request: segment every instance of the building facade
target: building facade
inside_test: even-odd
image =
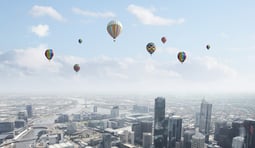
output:
[[[201,104],[200,111],[199,126],[199,130],[205,137],[205,142],[208,143],[209,141],[210,128],[211,122],[212,105],[213,104],[210,104],[203,99]]]

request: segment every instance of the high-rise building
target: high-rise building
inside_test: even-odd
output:
[[[134,131],[135,144],[137,144],[142,145],[143,139],[142,140],[143,136],[143,133],[151,133],[152,135],[152,122],[148,121],[143,121],[139,122],[132,124],[132,131]]]
[[[204,148],[205,140],[205,136],[201,133],[196,130],[196,131],[195,135],[192,136],[191,147],[192,148]]]
[[[112,144],[111,146],[111,134],[105,133],[104,132],[103,137],[102,144],[103,148],[111,148]]]
[[[243,136],[242,137],[246,136],[245,135],[245,130],[243,125],[243,121],[241,120],[235,120],[237,121],[233,121],[232,124],[232,130],[231,134],[232,132],[231,137]]]
[[[142,133],[146,132],[147,133],[152,133],[152,127],[153,123],[150,121],[141,121],[141,127]]]
[[[203,99],[201,105],[200,111],[200,115],[199,122],[200,120],[199,127],[199,131],[203,134],[205,135],[205,142],[208,143],[209,141],[210,126],[211,122],[211,116],[212,108],[212,104],[210,104]]]
[[[157,148],[165,148],[166,146],[167,140],[166,142],[164,136],[164,132],[165,112],[165,98],[161,97],[157,97],[155,100],[154,113],[154,147]]]
[[[188,130],[184,132],[184,143],[183,148],[191,148],[191,141],[192,137],[195,133],[195,131],[193,130]]]
[[[134,133],[134,143],[137,144],[141,145],[142,143],[142,132],[141,123],[140,122],[132,124],[132,130]]]
[[[152,146],[152,134],[150,133],[145,133],[147,132],[143,133],[143,148],[151,148]]]
[[[168,124],[168,146],[166,147],[171,148],[175,148],[176,146],[176,142],[181,142],[182,125],[182,118],[178,116],[171,116],[173,117],[169,117]]]
[[[115,118],[119,117],[119,106],[113,106],[113,108],[111,110],[111,117]]]
[[[219,141],[220,139],[220,129],[228,127],[227,126],[227,122],[225,121],[217,121],[216,120],[215,125],[214,140]]]
[[[218,145],[224,148],[231,148],[232,146],[232,141],[233,137],[231,137],[231,132],[232,130],[230,126],[224,126],[220,128],[219,129],[219,130],[217,142]]]
[[[26,105],[26,109],[28,118],[31,118],[33,116],[32,105]]]
[[[233,140],[232,144],[232,148],[243,148],[244,146],[244,137],[236,136],[238,137],[234,137]]]
[[[244,121],[245,134],[244,141],[244,146],[245,144],[244,148],[254,148],[255,146],[255,128],[254,130],[255,126],[255,120],[252,119],[248,119]]]

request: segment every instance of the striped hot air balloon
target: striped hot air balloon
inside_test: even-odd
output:
[[[113,20],[109,22],[107,26],[107,31],[113,39],[115,41],[117,37],[118,37],[122,30],[122,26],[121,22],[120,22],[116,20]]]
[[[54,54],[53,49],[48,49],[45,51],[45,55],[46,57],[49,61],[53,58]]]
[[[186,60],[187,56],[185,52],[181,51],[183,52],[179,52],[177,55],[178,60],[182,63]]]

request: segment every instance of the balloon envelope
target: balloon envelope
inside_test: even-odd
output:
[[[165,43],[167,41],[166,37],[162,37],[161,39],[162,43]]]
[[[81,44],[82,43],[82,39],[80,39],[82,38],[78,39],[78,42]]]
[[[74,71],[78,72],[80,69],[80,68],[79,64],[75,64],[73,67]]]
[[[182,63],[186,60],[186,56],[187,57],[185,52],[179,52],[177,55],[178,60]]]
[[[54,54],[53,49],[48,49],[45,51],[45,55],[48,60],[51,60],[53,58]]]
[[[210,48],[210,45],[208,45],[210,44],[206,45],[207,50],[211,49]]]
[[[152,42],[151,42],[147,44],[146,47],[147,51],[151,54],[153,54],[155,52],[156,48],[155,44]]]
[[[122,26],[121,22],[116,20],[113,20],[109,22],[107,26],[107,31],[114,40],[114,42],[117,37],[118,37],[122,30]]]

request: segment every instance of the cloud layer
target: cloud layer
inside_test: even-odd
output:
[[[72,10],[75,14],[79,14],[80,15],[92,17],[105,18],[111,18],[117,16],[112,12],[96,12],[85,10],[83,10],[79,8],[72,8]]]
[[[180,24],[184,23],[184,19],[182,18],[176,20],[167,18],[165,18],[155,15],[152,10],[144,8],[144,7],[139,6],[131,4],[132,5],[129,5],[127,9],[128,9],[129,12],[136,16],[138,20],[142,23],[146,25],[156,25],[160,26],[171,25]]]
[[[36,34],[36,35],[40,37],[44,37],[48,35],[49,31],[49,26],[45,24],[46,25],[40,24],[36,26],[32,26],[31,31]]]
[[[56,10],[53,7],[49,6],[44,6],[34,5],[32,8],[30,14],[31,12],[31,15],[35,17],[48,16],[54,19],[59,21],[63,21],[65,20],[63,16]]]
[[[226,90],[228,89],[235,90],[241,86],[233,86],[232,84],[238,77],[237,71],[214,58],[210,57],[197,57],[182,64],[177,61],[159,61],[148,58],[132,58],[128,57],[124,58],[114,58],[105,56],[101,56],[87,59],[87,58],[71,56],[60,56],[56,55],[50,63],[44,56],[44,50],[48,47],[44,45],[40,45],[40,46],[33,48],[11,50],[0,54],[0,78],[1,82],[0,89],[4,90],[7,88],[11,88],[15,91],[30,91],[31,88],[42,91],[52,91],[81,92],[86,91],[90,92],[101,91],[108,91],[112,92],[117,91],[125,91],[130,92],[134,91],[153,92],[161,91],[160,92],[182,91],[186,92],[191,91],[205,91]],[[81,70],[77,74],[73,69],[73,65],[77,63],[80,64]],[[244,85],[242,82],[240,85]]]

